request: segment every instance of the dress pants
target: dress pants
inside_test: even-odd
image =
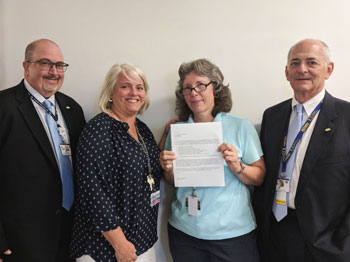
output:
[[[299,227],[295,210],[291,209],[288,209],[288,215],[279,222],[278,223],[272,213],[271,218],[271,224],[270,237],[269,250],[270,262],[316,262],[313,258],[304,239],[302,235]]]
[[[59,244],[57,252],[56,257],[53,261],[51,260],[46,262],[74,262],[74,260],[69,257],[69,245],[71,240],[72,226],[72,214],[73,214],[72,210],[69,212],[65,210],[62,206],[59,210],[61,214],[61,227]],[[3,262],[22,262],[26,262],[22,258],[18,258],[18,256],[16,256],[15,250],[12,250],[12,254],[8,256],[2,256],[3,258]],[[38,257],[40,257],[40,254],[38,254]]]
[[[192,262],[196,261],[201,262],[259,262],[259,257],[256,242],[255,230],[244,235],[232,238],[219,240],[211,240],[199,239],[186,234],[173,227],[168,223],[169,246],[174,262]]]
[[[71,240],[72,233],[73,219],[73,212],[74,208],[72,208],[69,212],[62,207],[61,206],[62,218],[62,224],[60,244],[58,253],[56,258],[56,262],[74,262],[74,260],[70,258],[69,253],[69,247]]]

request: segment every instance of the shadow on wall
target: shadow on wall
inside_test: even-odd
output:
[[[260,135],[261,125],[262,124],[255,124],[254,126],[258,134],[259,135]]]
[[[258,134],[259,135],[260,135],[261,125],[262,124],[255,124],[254,126]],[[250,185],[248,187],[251,197],[252,200],[254,190],[254,186]]]

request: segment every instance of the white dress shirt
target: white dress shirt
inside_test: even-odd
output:
[[[31,87],[29,83],[25,80],[24,79],[24,84],[29,93],[33,95],[38,101],[42,103],[46,100],[48,100],[52,103],[53,107],[56,107],[58,117],[57,121],[59,125],[65,129],[67,142],[69,144],[70,142],[68,130],[64,119],[61,111],[59,107],[58,103],[56,103],[55,95],[53,95],[49,98],[47,99],[41,95],[38,91]],[[56,158],[56,162],[58,160],[54,146],[50,133],[45,117],[47,112],[32,99],[31,100],[33,104],[33,105],[37,112],[45,130],[48,137]],[[71,161],[71,156],[70,159]]]
[[[288,207],[294,209],[295,209],[295,199],[299,178],[304,159],[314,128],[317,121],[318,117],[320,111],[318,111],[307,130],[302,137],[297,148],[294,167],[291,181],[290,185],[290,189],[288,201]],[[320,102],[324,99],[325,93],[325,88],[321,92],[303,104],[303,123],[305,123],[308,118],[313,111]],[[292,108],[299,103],[294,97],[292,100]],[[293,109],[290,118],[290,125],[294,117],[295,113]]]

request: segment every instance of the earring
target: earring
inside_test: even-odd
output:
[[[114,102],[113,101],[111,96],[108,101],[110,103]]]

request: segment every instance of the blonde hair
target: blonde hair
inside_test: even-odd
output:
[[[119,76],[122,74],[127,77],[127,73],[134,77],[140,77],[143,82],[145,88],[146,96],[145,101],[137,114],[142,114],[148,107],[150,103],[148,96],[149,85],[146,79],[144,72],[138,67],[134,65],[126,63],[121,64],[116,64],[111,67],[106,76],[101,92],[99,100],[99,107],[102,112],[109,113],[111,109],[112,102],[110,100],[114,92],[114,89]]]

